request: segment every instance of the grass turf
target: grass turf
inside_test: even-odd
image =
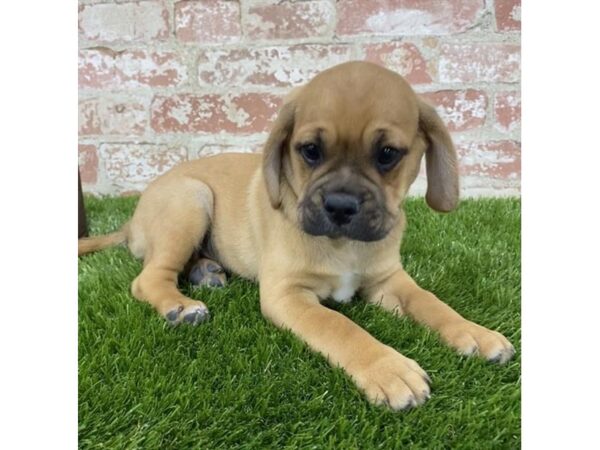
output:
[[[239,278],[230,278],[228,286],[218,290],[182,288],[194,298],[202,299],[211,310],[212,320],[195,328],[183,326],[172,328],[148,305],[134,300],[128,288],[142,265],[123,248],[110,249],[79,259],[79,444],[81,448],[150,449],[190,448],[207,449],[265,449],[474,448],[520,448],[520,200],[511,199],[466,200],[457,211],[444,216],[430,211],[422,199],[411,199],[405,204],[409,223],[402,247],[402,260],[408,272],[425,288],[431,290],[466,317],[505,334],[518,350],[515,359],[501,367],[473,358],[460,357],[442,344],[436,334],[405,318],[399,319],[358,299],[349,305],[333,305],[381,341],[416,360],[433,378],[432,398],[421,407],[400,414],[370,405],[340,369],[331,369],[322,356],[312,353],[290,333],[275,329],[260,316],[257,285]],[[137,198],[85,199],[92,234],[110,232],[126,221],[134,209]]]

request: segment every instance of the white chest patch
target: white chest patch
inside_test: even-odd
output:
[[[331,297],[336,301],[342,303],[346,303],[350,302],[359,285],[360,281],[358,275],[352,272],[345,272],[339,277],[338,284],[337,288],[332,292]]]

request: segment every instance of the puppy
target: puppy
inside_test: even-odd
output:
[[[438,332],[446,343],[462,354],[477,354],[494,362],[505,362],[513,356],[514,348],[504,336],[465,319],[429,292],[419,287],[400,265],[399,248],[406,220],[401,206],[425,156],[427,177],[426,201],[433,210],[448,212],[457,206],[459,192],[456,151],[446,128],[434,109],[422,101],[399,74],[367,62],[350,62],[326,70],[286,98],[261,154],[226,154],[183,163],[152,182],[142,195],[131,220],[116,234],[79,240],[79,254],[126,242],[133,255],[144,260],[144,268],[131,285],[134,297],[152,304],[169,322],[197,324],[209,317],[206,305],[183,295],[177,288],[178,276],[184,271],[195,284],[221,285],[225,280],[223,269],[260,282],[260,308],[265,317],[279,327],[288,329],[335,365],[343,368],[371,402],[398,410],[422,404],[430,395],[429,377],[417,363],[382,343],[341,314],[321,305],[320,301],[328,298],[347,303],[359,290],[366,300],[398,315],[407,315]]]

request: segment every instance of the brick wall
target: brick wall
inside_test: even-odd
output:
[[[349,60],[370,60],[403,74],[439,111],[452,132],[460,154],[463,193],[467,195],[519,195],[520,187],[520,0],[245,0],[233,1],[207,0],[187,1],[165,0],[79,0],[79,163],[85,191],[100,194],[124,194],[142,190],[151,179],[181,161],[229,151],[259,151],[283,97],[292,86],[301,85],[322,69]],[[423,193],[426,180],[421,175],[412,192]]]

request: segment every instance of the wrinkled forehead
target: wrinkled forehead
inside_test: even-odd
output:
[[[366,71],[346,71],[330,73],[326,72],[312,80],[302,91],[297,100],[295,134],[311,133],[311,129],[323,129],[332,139],[353,141],[362,140],[377,133],[382,129],[388,132],[403,135],[401,140],[411,142],[417,130],[418,120],[418,109],[415,94],[407,83],[398,75],[384,69]]]

